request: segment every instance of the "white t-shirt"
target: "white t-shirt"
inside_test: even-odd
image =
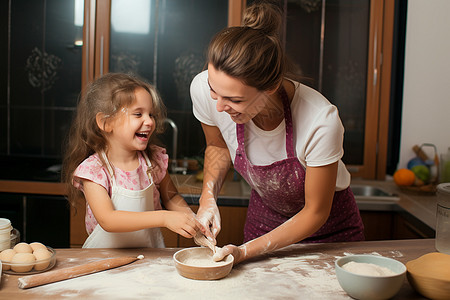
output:
[[[336,190],[343,190],[349,186],[351,177],[341,159],[343,155],[343,139],[344,129],[336,107],[329,102],[325,97],[313,89],[297,82],[293,82],[295,86],[295,94],[292,100],[291,105],[295,151],[300,162],[304,167],[309,166],[314,167],[327,165],[338,161],[338,173],[336,185]],[[192,81],[190,90],[193,103],[193,113],[199,121],[207,125],[218,127],[228,147],[231,157],[234,162],[237,147],[236,124],[226,112],[217,112],[216,107],[216,101],[211,98],[209,86],[207,82],[208,74],[207,70],[196,76]],[[286,149],[286,134],[285,121],[283,120],[275,130],[266,131],[259,128],[251,120],[245,124],[246,144],[246,154],[251,163],[255,165],[268,165],[274,162],[287,158]]]

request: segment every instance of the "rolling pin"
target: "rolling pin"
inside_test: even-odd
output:
[[[139,255],[138,257],[121,257],[101,260],[84,264],[79,266],[65,268],[63,269],[51,271],[39,274],[22,277],[18,279],[18,284],[19,288],[24,289],[30,288],[34,287],[78,277],[102,271],[122,266],[143,258],[143,255]]]

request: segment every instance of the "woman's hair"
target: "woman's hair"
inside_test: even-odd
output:
[[[278,88],[281,84],[286,72],[286,60],[279,36],[279,32],[282,24],[282,12],[280,8],[275,5],[265,2],[250,5],[245,11],[242,26],[232,27],[226,28],[216,34],[210,43],[207,56],[208,62],[216,69],[230,76],[238,79],[245,84],[256,88],[261,91],[265,91]]]
[[[69,200],[73,206],[76,199],[83,195],[72,185],[73,175],[75,170],[81,162],[94,153],[106,152],[108,144],[105,131],[101,130],[97,124],[96,117],[99,112],[104,116],[104,124],[116,117],[118,112],[124,107],[131,105],[135,99],[135,91],[139,88],[143,88],[150,94],[152,102],[152,115],[154,116],[156,127],[154,133],[159,133],[163,132],[163,123],[166,116],[166,109],[156,89],[150,84],[134,76],[120,73],[108,73],[89,84],[82,94],[78,103],[77,110],[68,135],[64,155],[62,174],[62,181],[67,184]],[[153,134],[149,142],[145,151],[152,161],[152,156],[151,145],[155,143],[157,135]],[[103,165],[105,163],[100,155]]]

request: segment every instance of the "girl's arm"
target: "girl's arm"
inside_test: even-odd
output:
[[[312,235],[325,223],[329,216],[331,210],[332,202],[335,190],[338,162],[329,165],[320,167],[306,167],[305,190],[305,205],[303,209],[290,219],[281,225],[266,234],[244,244],[238,247],[231,245],[226,246],[217,252],[215,259],[220,260],[228,254],[232,254],[235,260],[235,264],[252,257],[260,255],[267,252],[273,251],[300,241]]]
[[[202,127],[204,132],[207,148],[206,146],[204,161],[204,175],[202,191],[199,202],[199,208],[197,214],[198,218],[206,230],[206,236],[214,240],[220,231],[221,227],[220,222],[220,215],[216,201],[219,193],[231,164],[231,158],[228,149],[221,133],[217,127],[207,125],[202,123]]]
[[[173,211],[161,210],[155,211],[133,212],[129,211],[115,210],[111,200],[105,188],[100,185],[88,180],[83,180],[84,195],[97,221],[103,229],[109,232],[129,232],[148,228],[165,227],[185,237],[190,238],[196,235],[196,232],[202,228],[201,224],[198,222],[192,212],[182,211]]]

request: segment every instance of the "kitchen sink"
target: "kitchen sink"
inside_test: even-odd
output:
[[[373,186],[369,185],[351,185],[351,189],[353,192],[356,200],[375,200],[394,201],[398,201],[399,197],[396,195],[386,191],[378,187]]]

